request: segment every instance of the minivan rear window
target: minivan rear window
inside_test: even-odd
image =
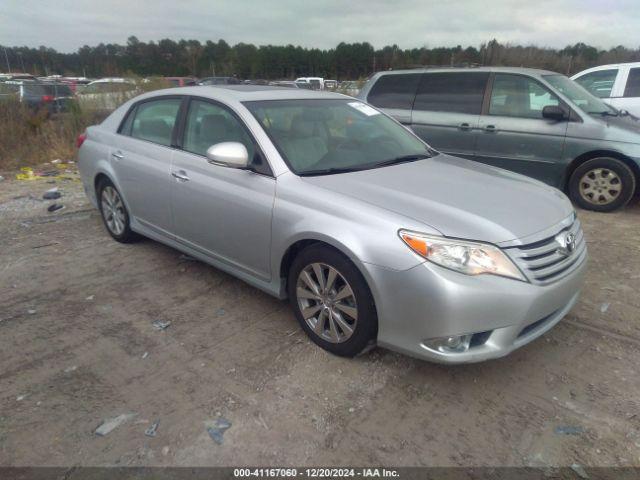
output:
[[[388,74],[382,76],[376,81],[368,95],[367,101],[371,104],[380,108],[403,109],[411,110],[420,78],[420,74]]]
[[[474,114],[480,114],[485,90],[489,74],[485,72],[444,72],[440,73],[425,73],[419,85],[414,105],[414,110],[448,112]]]

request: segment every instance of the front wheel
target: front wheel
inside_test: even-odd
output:
[[[569,183],[569,193],[572,200],[583,209],[605,212],[610,212],[623,207],[630,201],[634,194],[636,183],[635,177],[632,171],[624,162],[612,157],[599,157],[587,161],[578,167],[571,176]]]
[[[307,334],[317,345],[330,352],[341,356],[352,357],[363,351],[374,342],[377,332],[377,315],[372,295],[363,276],[349,259],[333,249],[320,245],[311,245],[298,254],[291,267],[288,279],[288,294],[297,319]]]

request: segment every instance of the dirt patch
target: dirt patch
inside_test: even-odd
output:
[[[287,305],[207,265],[180,259],[180,253],[150,240],[124,246],[108,238],[97,213],[89,207],[78,181],[58,181],[65,210],[48,214],[41,194],[52,185],[45,179],[21,182],[8,179],[0,184],[0,371],[0,465],[494,465],[639,465],[640,457],[640,385],[637,381],[637,366],[640,362],[640,207],[613,214],[580,213],[590,252],[589,272],[581,300],[564,321],[546,335],[504,359],[468,366],[446,367],[423,362],[380,349],[352,360],[334,357],[314,346],[302,333]],[[94,430],[104,419],[135,412],[137,416],[103,437],[94,436]],[[221,446],[212,441],[205,427],[220,416],[233,422]],[[156,437],[145,437],[144,431],[157,419],[161,421]],[[157,331],[151,323],[159,318],[173,322],[165,331]],[[578,427],[572,434],[558,433],[558,427]]]

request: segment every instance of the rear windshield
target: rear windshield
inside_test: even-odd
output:
[[[42,85],[47,95],[50,95],[56,97],[69,97],[73,96],[73,92],[68,85]]]
[[[42,85],[32,84],[25,84],[24,87],[24,95],[31,96],[41,96],[46,95],[48,94]]]

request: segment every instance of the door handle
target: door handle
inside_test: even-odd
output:
[[[189,181],[189,178],[184,170],[180,170],[179,172],[171,172],[171,175],[178,180],[183,182],[188,181]]]
[[[466,123],[463,123],[459,124],[459,129],[465,131],[471,130],[472,128],[470,124],[465,122]]]
[[[124,158],[124,156],[121,151],[118,150],[118,151],[112,153],[112,155],[115,159],[120,160]]]
[[[495,125],[487,125],[484,127],[484,131],[490,133],[497,132],[498,130]]]

